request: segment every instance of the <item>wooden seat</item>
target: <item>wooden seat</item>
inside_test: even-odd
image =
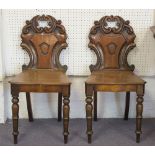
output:
[[[139,77],[133,73],[134,69],[134,65],[129,65],[127,61],[127,57],[129,52],[136,46],[134,42],[135,38],[136,37],[132,28],[129,24],[129,21],[125,21],[124,19],[119,16],[104,16],[98,21],[93,22],[95,25],[91,28],[89,36],[90,41],[89,48],[93,50],[97,57],[97,61],[95,65],[90,65],[91,74],[88,78],[85,83],[86,103],[86,109],[87,127],[88,143],[91,143],[93,131],[92,128],[92,116],[93,116],[92,112],[94,111],[94,121],[97,121],[97,91],[106,92],[126,92],[126,102],[124,118],[126,120],[128,120],[129,107],[130,97],[130,92],[137,92],[136,119],[136,142],[140,142],[141,126],[142,115],[143,107],[143,103],[142,105],[144,92],[146,82]],[[92,106],[92,101],[94,103]]]
[[[25,71],[24,71],[21,73],[15,76],[17,77],[13,78],[12,77],[11,83],[18,84],[27,84],[31,85],[31,84],[35,85],[39,84],[37,85],[68,85],[70,82],[68,78],[65,73],[62,73],[64,72],[57,70],[59,71],[47,69],[29,69]]]
[[[29,21],[26,21],[26,25],[23,28],[21,36],[22,40],[21,46],[28,54],[30,58],[30,61],[28,65],[23,64],[22,68],[22,72],[14,77],[9,81],[11,83],[12,105],[13,132],[14,140],[14,144],[17,144],[17,138],[19,133],[18,130],[18,119],[19,107],[18,103],[19,101],[18,97],[20,92],[26,92],[27,107],[28,111],[29,121],[33,121],[33,116],[30,96],[30,92],[40,92],[44,93],[51,92],[58,92],[58,121],[61,121],[62,116],[62,95],[63,97],[63,115],[64,133],[63,131],[64,137],[64,143],[67,143],[68,137],[69,131],[68,133],[69,114],[70,106],[69,108],[70,86],[70,82],[68,78],[65,73],[67,69],[66,65],[62,66],[59,61],[59,57],[61,50],[67,48],[66,38],[67,40],[67,35],[65,29],[60,20],[57,20],[53,17],[48,15],[46,16],[44,15],[40,16],[38,15],[34,17]]]
[[[88,84],[112,84],[110,85],[115,84],[143,84],[144,82],[144,80],[143,80],[136,75],[132,72],[128,71],[94,71],[88,78],[86,82]]]

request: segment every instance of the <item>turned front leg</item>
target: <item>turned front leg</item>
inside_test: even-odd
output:
[[[142,132],[141,128],[142,122],[142,118],[143,106],[142,102],[143,104],[143,95],[138,95],[137,93],[137,98],[136,113],[136,142],[139,143],[140,141],[140,136]]]
[[[144,98],[143,100],[144,92],[144,85],[140,85],[139,87],[138,85],[137,94],[137,98],[136,113],[136,142],[139,143],[140,141],[140,136],[142,132],[141,128],[142,124],[142,118],[143,106],[143,102]]]
[[[18,117],[19,112],[19,108],[18,101],[19,103],[18,94],[17,96],[13,96],[12,101],[13,105],[12,103],[12,114],[13,126],[13,130],[14,144],[17,144],[17,138],[19,133],[18,130],[18,121],[19,115]]]
[[[65,96],[64,95],[63,104],[64,104],[63,107],[63,118],[64,130],[63,135],[64,133],[64,143],[66,144],[68,140],[69,130],[68,132],[69,120],[69,113],[70,109],[69,102],[70,102],[69,97]]]
[[[87,96],[86,99],[86,113],[87,125],[87,129],[88,143],[91,143],[92,135],[93,134],[92,127],[92,115],[93,107],[92,103],[93,99],[92,101],[92,96]]]

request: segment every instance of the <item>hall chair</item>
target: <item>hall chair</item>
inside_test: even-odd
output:
[[[128,120],[129,107],[130,97],[130,92],[136,92],[137,96],[136,115],[136,142],[140,142],[140,136],[142,132],[141,129],[142,118],[143,106],[143,100],[145,85],[146,82],[139,77],[134,73],[134,65],[129,65],[127,59],[128,53],[137,45],[134,43],[135,37],[136,37],[132,27],[130,25],[128,19],[126,22],[121,16],[114,16],[106,16],[102,17],[99,21],[95,21],[93,26],[90,31],[89,36],[89,48],[94,51],[97,57],[97,61],[95,65],[90,65],[91,74],[88,78],[85,83],[86,105],[87,132],[88,139],[88,143],[91,143],[93,131],[92,126],[92,120],[94,117],[94,121],[97,121],[97,92],[126,92],[126,102],[124,118],[126,120]]]
[[[53,17],[49,15],[45,16],[45,15],[40,16],[38,15],[34,17],[29,21],[26,21],[26,25],[23,27],[21,36],[22,40],[21,47],[28,53],[30,60],[28,65],[23,64],[22,68],[22,72],[14,77],[9,81],[11,85],[12,105],[13,134],[14,144],[17,144],[17,138],[19,133],[18,131],[19,107],[18,103],[19,101],[18,97],[20,92],[26,92],[27,107],[29,120],[31,122],[33,121],[33,117],[31,103],[30,94],[31,92],[38,93],[58,93],[58,121],[61,121],[62,117],[62,96],[63,98],[63,125],[64,129],[63,133],[64,137],[64,143],[67,143],[68,137],[69,114],[70,106],[69,108],[70,87],[71,83],[65,73],[67,69],[66,65],[63,66],[59,61],[59,56],[62,50],[67,47],[66,38],[67,40],[67,35],[65,29],[60,20],[57,20]]]

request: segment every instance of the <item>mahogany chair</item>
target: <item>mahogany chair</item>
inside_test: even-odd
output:
[[[67,143],[68,136],[69,132],[68,133],[69,114],[70,106],[69,108],[70,87],[70,83],[68,78],[65,73],[67,69],[66,65],[62,66],[59,61],[59,56],[61,51],[67,47],[66,38],[67,40],[67,35],[65,29],[60,20],[57,20],[53,17],[48,15],[46,16],[44,15],[40,16],[38,15],[34,17],[29,21],[26,21],[26,25],[23,27],[21,36],[22,40],[21,46],[28,54],[30,58],[30,61],[28,65],[23,64],[22,69],[22,73],[18,74],[10,81],[11,85],[12,105],[13,132],[14,140],[14,144],[17,144],[17,137],[19,133],[18,130],[18,119],[19,107],[18,103],[19,101],[18,97],[20,92],[26,92],[27,107],[29,119],[30,122],[33,121],[32,109],[31,107],[30,92],[39,92],[43,93],[58,92],[58,121],[61,121],[62,105],[62,95],[63,97],[63,117],[64,133],[63,131],[64,137],[64,143]]]
[[[146,82],[133,73],[134,69],[134,65],[128,65],[127,59],[128,53],[137,45],[134,43],[135,37],[136,37],[132,28],[129,24],[129,21],[126,21],[122,18],[118,16],[104,16],[98,21],[93,22],[95,25],[91,28],[89,36],[90,42],[88,46],[94,51],[97,57],[97,63],[94,65],[90,65],[91,74],[88,78],[85,83],[86,103],[86,107],[87,129],[88,143],[91,143],[92,136],[93,132],[92,127],[92,111],[94,110],[94,121],[97,121],[97,91],[106,92],[126,92],[126,103],[124,119],[126,120],[128,119],[130,92],[137,92],[136,119],[136,142],[140,142],[141,126],[143,106],[142,101],[143,103],[143,99],[145,84]],[[92,105],[92,102],[94,102],[94,105]]]

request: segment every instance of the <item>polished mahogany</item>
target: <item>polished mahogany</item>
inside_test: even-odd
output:
[[[67,69],[67,65],[61,65],[59,58],[60,52],[67,47],[66,38],[67,40],[67,35],[65,29],[60,20],[57,20],[53,17],[49,15],[45,16],[45,15],[40,16],[38,15],[34,17],[29,21],[26,21],[26,25],[23,27],[21,36],[22,40],[21,46],[28,54],[30,58],[28,65],[24,64],[22,67],[22,73],[18,74],[10,80],[11,86],[12,104],[13,134],[14,138],[14,142],[16,145],[18,134],[19,134],[18,129],[18,119],[19,107],[18,103],[19,101],[18,97],[20,92],[26,92],[27,107],[28,111],[29,121],[33,121],[32,107],[31,105],[30,92],[39,92],[43,93],[58,92],[58,121],[61,121],[62,116],[62,96],[63,98],[63,115],[64,133],[63,131],[64,137],[64,143],[67,143],[68,137],[69,131],[68,133],[69,114],[70,106],[69,108],[70,86],[70,82],[68,78],[65,73]]]
[[[126,104],[124,118],[126,120],[128,119],[129,107],[130,96],[130,92],[137,92],[137,103],[136,110],[137,114],[136,119],[136,141],[139,142],[140,140],[141,129],[141,125],[143,106],[142,101],[143,103],[143,98],[145,85],[145,81],[141,79],[141,78],[134,74],[134,65],[129,65],[127,59],[128,54],[136,45],[134,42],[136,36],[133,29],[130,25],[128,19],[126,22],[121,16],[114,16],[106,16],[102,17],[99,21],[95,21],[93,26],[90,31],[89,36],[90,41],[88,47],[94,51],[97,57],[97,61],[95,65],[90,65],[91,74],[88,78],[85,83],[86,103],[86,109],[87,127],[88,143],[91,143],[92,136],[93,132],[92,127],[92,116],[93,116],[92,112],[94,109],[94,120],[97,121],[97,91],[106,92],[126,92]],[[92,105],[93,99],[94,101],[94,105]]]

